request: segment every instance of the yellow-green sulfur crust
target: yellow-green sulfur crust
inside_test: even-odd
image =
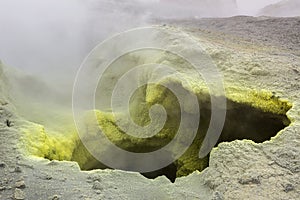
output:
[[[111,142],[125,150],[135,152],[151,152],[163,147],[170,142],[176,133],[180,122],[181,111],[177,97],[169,90],[166,87],[158,85],[148,85],[140,88],[134,95],[130,103],[130,113],[132,118],[135,123],[141,126],[147,126],[150,122],[149,113],[149,109],[152,105],[157,104],[163,105],[167,112],[167,120],[162,130],[154,136],[146,139],[138,138],[129,135],[122,131],[116,123],[116,116],[122,116],[123,113],[115,113],[115,115],[111,113],[99,111],[91,111],[87,112],[85,126],[87,131],[85,140],[91,141],[89,147],[94,148],[101,149],[100,153],[106,153],[106,146],[99,147],[95,142],[99,128],[104,132]],[[43,126],[32,123],[27,123],[20,129],[24,134],[23,140],[26,149],[29,154],[35,156],[58,160],[70,160],[78,162],[82,169],[106,168],[89,153],[81,142],[74,128],[70,128],[63,133],[46,132]],[[252,107],[260,109],[265,112],[285,115],[292,105],[287,101],[276,98],[272,92],[249,90],[233,87],[228,87],[226,90],[226,98],[234,102],[242,104],[246,104]],[[208,157],[201,159],[198,158],[198,153],[205,135],[199,127],[198,133],[192,144],[186,152],[178,159],[174,163],[177,168],[177,177],[183,176],[187,175],[196,170],[201,171],[208,166]],[[205,104],[209,95],[207,94],[196,93],[200,104]],[[183,90],[187,90],[178,82],[175,81],[171,83]],[[188,138],[190,132],[189,127],[185,127],[185,133]],[[188,105],[184,105],[188,108],[183,112],[191,112],[190,115],[196,114],[189,111]],[[94,122],[96,113],[97,122]],[[193,93],[196,91],[188,91]]]

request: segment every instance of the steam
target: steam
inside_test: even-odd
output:
[[[111,13],[111,8],[93,8],[93,2],[88,2],[77,0],[66,0],[60,1],[44,0],[46,1],[32,0],[21,1],[15,0],[2,0],[0,3],[0,25],[1,29],[0,46],[0,56],[3,62],[11,66],[19,68],[28,73],[37,75],[41,78],[49,82],[69,83],[71,77],[74,77],[76,70],[84,58],[93,47],[111,34],[133,27],[140,25],[133,17],[123,12]]]
[[[179,0],[175,1],[161,0],[91,0],[84,1],[82,0],[28,0],[24,1],[14,0],[0,0],[0,25],[1,29],[0,46],[0,59],[7,65],[15,67],[28,74],[37,77],[32,80],[32,85],[44,85],[36,82],[37,78],[41,80],[70,100],[74,79],[77,71],[81,63],[91,50],[98,44],[108,37],[119,32],[132,28],[150,25],[152,19],[171,18],[189,18],[205,16],[207,17],[228,16],[236,14],[236,9],[235,0],[225,0],[227,6],[216,3],[223,0],[206,1],[208,0],[198,1],[193,0],[185,1]],[[24,91],[23,83],[19,83],[23,86],[20,90],[26,95],[31,91],[30,87]],[[29,81],[30,77],[26,76],[26,85],[30,85]],[[52,94],[57,98],[59,93]],[[20,75],[15,79],[20,79]]]
[[[38,101],[42,103],[49,102],[70,107],[72,87],[76,73],[82,61],[94,47],[105,39],[116,33],[132,28],[150,25],[154,19],[217,17],[227,17],[239,14],[248,14],[253,15],[266,5],[280,0],[42,0],[0,0],[0,59],[5,64],[17,68],[20,72],[10,72],[13,79],[16,94],[19,104],[24,104],[24,98],[28,99],[25,113],[31,113],[32,102]]]
[[[237,5],[242,11],[251,4],[254,9],[262,8],[266,3],[273,3],[277,0],[257,0],[255,1],[243,0],[203,0],[199,1],[195,0],[129,0],[89,0],[85,1],[81,0],[45,0],[41,1],[37,0],[28,0],[24,1],[14,0],[0,0],[0,25],[1,29],[0,46],[0,58],[5,64],[16,67],[30,74],[33,74],[48,82],[53,83],[59,88],[63,85],[71,85],[77,70],[84,58],[92,48],[105,39],[113,34],[135,27],[148,25],[152,18],[183,18],[206,17],[223,17],[237,15]]]

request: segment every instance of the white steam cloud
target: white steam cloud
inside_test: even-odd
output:
[[[136,27],[147,25],[151,19],[176,18],[224,17],[242,14],[255,15],[262,8],[269,4],[278,2],[280,0],[42,0],[0,0],[0,60],[7,65],[18,68],[29,74],[33,74],[43,80],[52,84],[53,87],[71,93],[73,81],[77,70],[85,57],[91,49],[106,38],[121,31]]]

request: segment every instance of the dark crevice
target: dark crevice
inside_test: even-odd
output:
[[[281,130],[288,126],[290,122],[286,115],[270,113],[271,112],[265,112],[257,108],[254,108],[249,106],[236,103],[229,101],[228,104],[230,104],[231,109],[227,109],[226,118],[223,130],[218,143],[223,142],[230,142],[236,140],[241,140],[246,139],[251,140],[257,143],[261,143],[265,141],[269,140],[277,134]]]
[[[153,171],[154,172],[143,173],[141,174],[147,178],[152,179],[154,179],[160,176],[166,176],[171,182],[175,182],[177,169],[176,165],[173,163],[159,170]]]
[[[225,123],[223,129],[222,133],[215,147],[219,144],[223,142],[231,142],[231,141],[247,139],[259,143],[269,140],[273,137],[280,131],[289,125],[290,121],[286,115],[280,114],[275,114],[270,112],[266,112],[248,105],[242,104],[227,100],[227,107]],[[159,176],[164,175],[172,182],[174,182],[176,178],[177,169],[174,163],[160,170],[151,173],[143,174],[146,178],[155,178]],[[201,118],[199,126],[199,134],[206,132],[209,122],[211,111],[205,106],[201,108]],[[198,144],[200,149],[201,145],[202,144]],[[207,167],[209,165],[207,162]]]
[[[13,125],[13,123],[8,119],[6,119],[5,122],[7,127],[12,127]]]

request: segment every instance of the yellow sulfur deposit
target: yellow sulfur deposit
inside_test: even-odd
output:
[[[250,90],[238,88],[230,87],[231,88],[227,88],[226,93],[227,98],[238,103],[240,103],[247,104],[251,106],[262,110],[266,112],[270,112],[276,114],[286,114],[287,111],[291,109],[292,105],[291,103],[286,100],[280,99],[273,94],[272,92],[264,90],[260,90],[258,91],[254,90]]]
[[[116,123],[116,116],[122,117],[122,113],[116,113],[114,114],[97,110],[88,112],[85,118],[86,136],[84,139],[89,141],[91,147],[100,149],[103,154],[106,150],[106,146],[100,146],[94,142],[100,127],[112,143],[127,151],[136,152],[150,152],[161,148],[167,144],[172,140],[178,129],[180,122],[181,111],[177,97],[166,87],[159,85],[147,85],[140,88],[136,91],[131,99],[130,106],[130,113],[133,121],[140,126],[145,126],[150,123],[149,112],[150,107],[156,104],[163,105],[167,113],[167,120],[162,130],[154,136],[150,138],[137,138],[129,135],[122,131]],[[253,109],[254,114],[249,116],[256,119],[255,115],[270,117],[278,120],[278,129],[274,129],[274,135],[282,128],[290,123],[284,114],[291,108],[291,104],[274,96],[271,92],[265,91],[249,91],[244,89],[232,87],[228,87],[226,91],[228,103],[227,110],[228,114],[225,125],[222,141],[238,139],[253,139],[248,134],[258,130],[250,127],[260,127],[256,121],[246,120],[249,126],[248,130],[242,130],[239,123],[245,123],[236,120],[236,115],[240,114],[238,109],[250,111]],[[107,167],[95,159],[87,150],[78,137],[74,128],[69,128],[60,133],[52,132],[46,132],[43,126],[32,123],[26,123],[21,130],[24,134],[24,142],[27,152],[32,155],[50,159],[61,160],[70,160],[78,162],[82,169],[87,170]],[[209,109],[209,95],[204,93],[198,93],[197,95],[201,112],[201,120],[196,138],[187,151],[178,159],[173,163],[176,167],[176,176],[178,177],[187,175],[196,170],[201,171],[208,166],[208,157],[201,159],[198,158],[199,150],[203,141],[210,118]],[[266,131],[272,130],[273,124],[270,124],[270,129],[261,128],[260,136],[254,135],[260,142],[270,136],[260,137]],[[168,82],[183,91],[186,90],[179,81]],[[188,105],[183,105],[187,108],[183,112],[188,112],[192,116],[194,113],[188,109]],[[187,137],[189,137],[189,128],[188,125],[185,129]],[[96,115],[97,122],[93,122],[93,117]],[[235,138],[234,134],[243,136]],[[182,145],[179,140],[178,145]],[[278,117],[273,116],[278,115]]]
[[[74,130],[71,132],[66,132],[66,134],[60,133],[50,132],[46,132],[44,127],[35,123],[25,122],[25,123],[20,130],[23,134],[24,148],[25,146],[26,152],[30,155],[46,158],[52,160],[71,160],[73,151],[75,147],[75,143],[77,136],[76,132]]]

